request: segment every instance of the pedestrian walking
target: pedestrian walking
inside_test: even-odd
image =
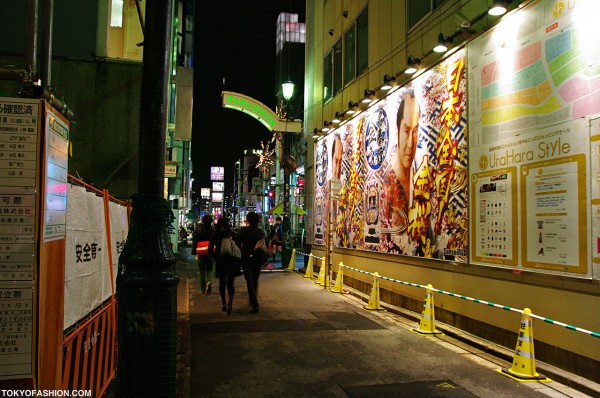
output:
[[[274,225],[271,227],[270,240],[270,249],[272,253],[272,258],[274,262],[276,259],[276,251],[282,251],[283,238],[282,227],[282,220],[280,216],[276,217]]]
[[[192,248],[192,254],[196,255],[198,261],[199,277],[199,286],[201,294],[207,294],[211,292],[212,281],[214,272],[214,259],[209,254],[209,243],[214,234],[214,229],[212,225],[213,220],[211,215],[205,215],[202,219],[202,223],[197,228],[194,234]]]
[[[246,281],[249,298],[252,308],[250,313],[259,313],[259,304],[257,295],[258,287],[258,282],[262,266],[269,257],[268,249],[265,242],[265,235],[263,229],[259,228],[260,216],[254,212],[249,212],[246,216],[246,220],[248,225],[242,228],[235,238],[236,242],[241,249],[243,273]],[[262,243],[261,248],[256,247],[258,243]]]
[[[222,217],[218,219],[213,237],[210,241],[209,248],[210,255],[215,259],[216,269],[216,275],[219,280],[219,291],[222,302],[222,311],[226,311],[228,315],[232,313],[232,308],[235,291],[234,283],[235,277],[241,275],[240,269],[241,263],[241,252],[232,238],[232,233],[228,218]],[[226,289],[227,295],[228,300],[226,300]],[[232,245],[236,247],[228,246]]]

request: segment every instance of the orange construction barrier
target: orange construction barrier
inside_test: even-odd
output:
[[[109,304],[103,308],[66,337],[63,344],[63,372],[62,389],[67,390],[92,390],[92,397],[100,397],[104,392],[114,376],[115,366],[115,337],[112,312],[113,312],[113,305],[110,301]]]

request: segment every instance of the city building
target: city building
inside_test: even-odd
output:
[[[69,169],[69,173],[100,189],[107,189],[117,198],[125,200],[136,192],[138,174],[139,112],[141,93],[141,79],[143,48],[143,19],[146,3],[129,2],[118,0],[104,0],[91,3],[73,1],[54,2],[51,46],[46,54],[51,60],[48,79],[53,95],[61,99],[72,112]],[[167,150],[165,173],[165,198],[171,202],[176,222],[172,231],[173,239],[177,251],[177,223],[184,223],[191,206],[190,200],[192,163],[191,158],[191,114],[193,90],[193,67],[192,63],[194,2],[176,1],[174,5],[172,38],[174,51],[171,58],[171,73],[168,90],[168,115]],[[11,1],[3,16],[0,31],[11,39],[0,44],[1,66],[22,70],[33,67],[33,73],[41,73],[43,57],[32,65],[27,50],[35,39],[41,41],[42,31],[33,39],[29,22],[31,15],[27,1]],[[0,96],[14,96],[21,91],[21,80],[0,79]],[[39,22],[44,21],[44,9],[39,6]]]
[[[284,261],[289,261],[292,247],[302,247],[305,229],[303,220],[306,213],[304,209],[305,201],[302,186],[304,176],[303,171],[306,158],[306,139],[303,134],[283,133],[279,142],[280,146],[276,152],[276,169],[275,200],[274,207],[269,211],[274,217],[283,216],[284,221],[283,225],[284,234],[283,257]],[[277,95],[280,113],[283,118],[294,120],[303,120],[304,94],[304,77],[306,26],[304,22],[300,22],[298,14],[281,13],[277,19],[276,46],[276,80],[279,90]],[[285,92],[288,87],[292,87],[291,92]]]
[[[178,249],[179,224],[184,221],[190,208],[191,174],[190,148],[193,87],[192,53],[194,1],[162,2],[165,29],[146,30],[146,39],[153,34],[162,35],[165,46],[165,84],[155,84],[164,95],[141,95],[150,84],[142,82],[143,51],[157,42],[151,39],[144,43],[144,19],[146,2],[117,0],[44,2],[37,1],[8,1],[3,4],[0,32],[9,39],[0,44],[0,83],[2,140],[20,142],[4,147],[2,157],[18,159],[3,166],[3,175],[19,177],[21,188],[15,189],[14,182],[4,179],[0,185],[0,192],[18,205],[20,229],[12,228],[12,220],[2,219],[0,229],[3,236],[11,236],[11,251],[21,252],[20,256],[8,256],[0,266],[0,285],[20,287],[11,293],[20,307],[27,307],[28,323],[10,322],[2,331],[2,346],[11,345],[10,356],[3,356],[2,388],[10,388],[71,389],[80,382],[69,378],[71,369],[89,375],[80,387],[99,397],[113,377],[115,368],[115,282],[123,249],[135,239],[128,236],[132,194],[137,193],[144,176],[157,172],[152,184],[159,203],[168,207],[159,217],[163,219],[163,253],[173,256]],[[149,156],[140,155],[145,129],[140,116],[143,105],[160,101],[160,111],[152,113],[164,118],[153,126],[161,137],[156,144],[159,161],[147,167]],[[86,353],[85,361],[73,360],[73,352]],[[125,303],[120,302],[121,314],[127,311]],[[105,326],[101,332],[95,327],[100,323]],[[104,362],[104,370],[95,365]],[[121,347],[128,345],[120,338]],[[27,272],[11,272],[20,268]]]

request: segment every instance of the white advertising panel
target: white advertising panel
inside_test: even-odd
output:
[[[212,184],[212,188],[213,192],[223,192],[224,190],[224,182],[213,182]]]
[[[50,110],[46,110],[46,137],[45,160],[46,167],[44,205],[44,216],[42,230],[42,240],[46,242],[58,239],[64,239],[66,231],[67,185],[68,163],[69,126]]]
[[[581,204],[589,203],[588,170],[589,137],[586,120],[582,118],[554,126],[519,135],[489,144],[471,148],[471,211],[474,220],[471,228],[472,242],[472,262],[477,262],[522,268],[585,275],[589,275],[588,219],[587,206]]]
[[[210,168],[210,177],[211,181],[223,181],[224,179],[224,167],[216,167],[214,166]]]
[[[520,10],[468,44],[469,88],[469,112],[470,144],[474,146],[489,143],[515,134],[580,118],[600,112],[600,85],[596,84],[600,76],[600,37],[597,33],[598,16],[600,12],[600,2],[593,0],[565,1],[543,0],[534,2]]]
[[[600,2],[589,0],[562,2],[542,0],[532,2],[468,44],[469,108],[469,154],[471,193],[471,253],[473,262],[550,273],[562,273],[584,277],[596,276],[589,264],[600,255],[600,243],[594,241],[597,207],[594,200],[596,187],[594,165],[594,131],[590,159],[590,117],[600,112],[600,86],[596,83],[600,78],[600,37],[596,33]]]

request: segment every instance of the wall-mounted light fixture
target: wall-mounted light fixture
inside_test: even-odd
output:
[[[421,62],[420,58],[415,58],[411,55],[410,54],[407,60],[407,67],[404,72],[407,74],[413,74],[418,71],[418,66],[420,66]]]
[[[335,29],[330,29],[328,32],[329,35],[332,36],[333,36],[334,30]]]
[[[392,83],[396,81],[395,80],[396,78],[387,74],[385,74],[383,80],[383,85],[381,86],[381,90],[387,91],[393,88]]]
[[[347,18],[349,14],[348,11],[349,10],[344,10],[342,14],[344,18]]]
[[[367,104],[373,101],[375,95],[375,91],[369,89],[365,89],[364,92],[364,96],[361,102]]]
[[[448,40],[448,39],[444,37],[443,33],[438,34],[438,41],[436,45],[433,49],[434,52],[438,53],[442,53],[447,51],[448,49],[447,45],[449,41]]]
[[[508,6],[511,2],[512,1],[506,0],[494,0],[492,4],[488,10],[488,14],[494,16],[500,16],[506,13]]]
[[[348,108],[345,113],[349,115],[355,114],[358,108],[358,103],[351,101],[348,104]]]
[[[320,130],[323,132],[328,132],[332,127],[332,122],[326,121],[325,119],[324,123],[324,127]]]
[[[336,111],[335,116],[332,120],[332,123],[337,124],[339,124],[342,120],[344,116],[344,113],[337,112]]]
[[[312,136],[313,139],[316,139],[322,136],[322,130],[315,128],[314,128]]]

